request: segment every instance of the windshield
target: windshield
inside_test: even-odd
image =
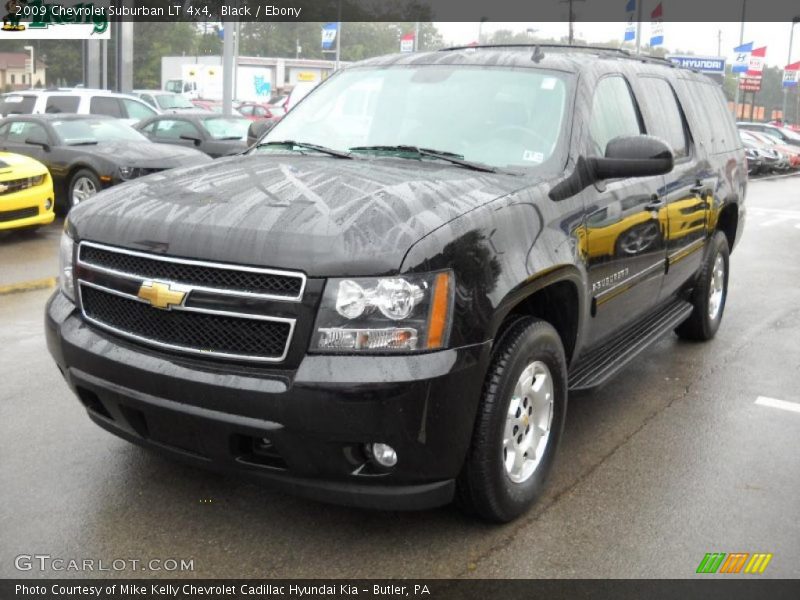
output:
[[[240,118],[212,117],[203,119],[203,123],[210,136],[215,139],[239,139],[246,140],[248,129],[251,123],[248,119]]]
[[[174,80],[167,80],[167,81],[164,87],[164,90],[179,94],[183,91],[183,80],[177,79],[178,80],[172,79]]]
[[[566,102],[568,81],[565,74],[530,68],[519,69],[437,65],[429,66],[377,68],[357,68],[343,71],[315,90],[270,131],[263,142],[287,140],[316,144],[345,151],[358,146],[412,146],[453,153],[467,160],[495,167],[537,167],[555,155],[562,133]]]
[[[52,125],[64,145],[120,141],[149,141],[145,137],[124,123],[113,119],[93,119],[77,120],[52,121]]]
[[[196,108],[188,99],[183,96],[175,94],[158,94],[154,96],[159,108],[164,109],[171,109],[188,108],[192,109]]]

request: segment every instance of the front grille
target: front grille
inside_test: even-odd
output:
[[[14,180],[0,182],[0,195],[12,194],[27,189],[36,185],[40,185],[44,180],[44,176],[39,176],[35,177],[30,177]]]
[[[0,222],[8,222],[37,216],[39,213],[39,208],[35,206],[31,207],[8,211],[0,211]]]
[[[285,360],[288,354],[306,282],[304,273],[208,262],[142,253],[82,240],[79,246],[77,274],[80,305],[85,319],[89,323],[135,341],[172,351],[194,354],[202,357],[277,363]]]
[[[88,265],[125,273],[148,279],[177,282],[187,285],[210,288],[226,292],[238,292],[268,296],[284,299],[299,299],[303,291],[304,279],[301,274],[285,273],[259,269],[253,269],[217,264],[212,265],[195,261],[147,256],[141,253],[113,250],[102,246],[84,243],[80,250],[80,261]]]
[[[200,312],[156,309],[145,303],[86,285],[80,285],[81,299],[84,314],[89,320],[122,334],[141,339],[150,343],[184,351],[248,358],[283,359],[293,326],[286,322],[261,320],[250,317],[236,317]]]

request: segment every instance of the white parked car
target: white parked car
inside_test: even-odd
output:
[[[197,107],[186,97],[180,94],[159,90],[133,90],[133,94],[154,108],[158,109],[163,113],[175,113],[187,111],[196,111]]]
[[[79,88],[63,88],[50,90],[29,90],[4,94],[0,98],[0,114],[4,117],[16,114],[54,114],[59,113],[104,115],[123,119],[132,124],[161,113],[138,98],[125,94],[114,93],[109,91]]]

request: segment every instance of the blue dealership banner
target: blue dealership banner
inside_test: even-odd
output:
[[[332,51],[335,49],[336,39],[338,32],[338,23],[334,22],[324,23],[322,27],[321,38],[321,47],[323,51]]]
[[[726,61],[725,57],[713,56],[672,55],[667,55],[666,58],[672,62],[682,67],[708,73],[725,73]]]

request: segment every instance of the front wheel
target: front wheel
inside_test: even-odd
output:
[[[88,169],[81,169],[74,174],[70,182],[68,193],[68,209],[72,209],[83,201],[87,200],[95,195],[100,191],[101,187],[99,179],[95,173]]]
[[[710,241],[710,247],[691,298],[694,309],[690,316],[675,329],[678,336],[684,339],[699,341],[707,341],[714,337],[720,325],[726,303],[727,295],[729,264],[729,248],[726,236],[722,231],[716,231]]]
[[[469,452],[458,482],[458,499],[465,508],[488,520],[502,522],[513,520],[529,508],[542,493],[546,476],[550,469],[565,421],[567,398],[567,371],[564,351],[559,335],[551,325],[538,319],[525,318],[512,325],[498,342],[486,379]]]

